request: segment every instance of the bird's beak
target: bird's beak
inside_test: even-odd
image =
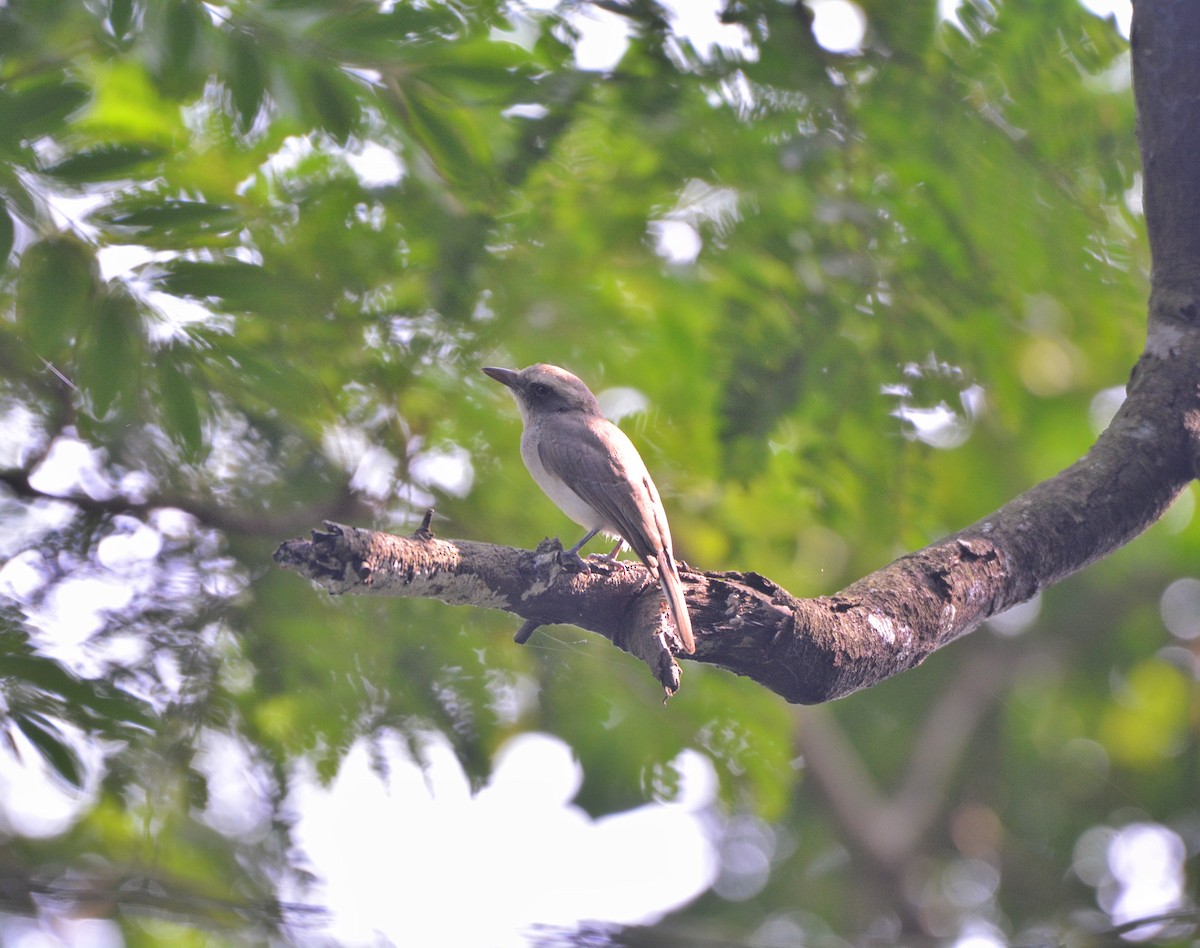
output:
[[[488,376],[515,391],[519,388],[520,376],[518,372],[507,368],[489,367],[483,367],[482,370]]]

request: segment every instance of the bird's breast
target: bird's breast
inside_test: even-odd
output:
[[[607,527],[604,517],[569,487],[565,481],[545,468],[541,460],[537,444],[538,434],[532,433],[527,426],[521,441],[521,455],[530,474],[538,485],[563,513],[576,523],[588,530]]]

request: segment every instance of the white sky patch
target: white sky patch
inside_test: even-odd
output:
[[[329,426],[322,435],[322,447],[327,457],[351,474],[351,487],[376,498],[387,498],[395,489],[395,476],[399,463],[395,456],[380,446],[373,444],[368,434],[360,428],[348,426]]]
[[[16,468],[25,466],[30,455],[44,445],[46,438],[41,418],[20,402],[3,403],[3,410],[0,414],[0,467]]]
[[[219,317],[201,303],[155,290],[149,290],[141,294],[147,303],[153,307],[159,318],[150,323],[148,336],[152,343],[165,343],[175,339],[183,340],[189,338],[187,327],[199,324],[214,326],[227,317]]]
[[[830,52],[845,54],[860,53],[867,26],[866,16],[860,8],[849,0],[804,0],[814,14],[813,34],[819,45]]]
[[[127,274],[136,268],[156,259],[165,260],[177,256],[175,253],[154,251],[144,246],[115,244],[101,246],[96,253],[102,279],[108,281]]]
[[[1127,208],[1131,214],[1140,217],[1144,215],[1144,197],[1142,173],[1138,171],[1133,174],[1133,183],[1123,196]]]
[[[50,571],[43,561],[42,555],[35,550],[27,549],[7,560],[0,568],[0,595],[22,603],[30,602],[35,594],[46,584],[50,575]]]
[[[1108,844],[1107,865],[1117,890],[1102,891],[1100,900],[1116,926],[1184,907],[1183,868],[1187,848],[1178,834],[1163,826],[1152,823],[1134,823],[1119,829]],[[1123,936],[1126,940],[1143,941],[1152,938],[1162,931],[1163,926],[1152,924],[1138,928]]]
[[[207,729],[202,732],[196,763],[208,778],[208,794],[203,816],[205,822],[219,832],[230,837],[261,837],[269,831],[272,816],[270,774],[267,768],[253,757],[249,748],[239,739],[223,732]]]
[[[895,410],[892,414],[908,424],[911,437],[934,447],[945,448],[957,447],[966,441],[970,432],[970,427],[964,424],[960,416],[943,402],[930,408],[903,407]]]
[[[964,0],[938,0],[937,5],[937,18],[939,22],[948,22],[952,24],[961,31],[962,25],[957,13],[959,8]]]
[[[1089,408],[1089,419],[1092,429],[1097,435],[1108,427],[1116,413],[1124,402],[1126,395],[1125,387],[1121,385],[1103,389],[1096,394],[1091,401]]]
[[[409,473],[415,482],[426,488],[435,488],[451,495],[461,497],[469,493],[474,480],[474,471],[469,451],[457,445],[445,445],[422,451],[409,460]]]
[[[549,113],[549,109],[541,103],[520,103],[507,108],[500,113],[506,118],[520,118],[534,120],[544,119]]]
[[[94,792],[86,788],[82,791],[69,787],[56,775],[29,741],[15,726],[5,728],[13,743],[6,738],[0,741],[0,835],[12,832],[35,838],[56,836],[66,831],[94,801]],[[74,749],[81,762],[83,773],[90,775],[89,785],[95,785],[103,750],[94,742],[89,742],[77,728],[55,722],[61,734]]]
[[[345,151],[345,160],[355,174],[362,186],[369,188],[395,185],[403,178],[405,171],[403,163],[393,151],[378,143],[367,141],[355,152]]]
[[[104,500],[114,497],[114,489],[107,481],[101,452],[75,438],[63,436],[57,439],[51,447],[46,457],[30,477],[30,484],[36,491],[54,496],[67,496],[80,490],[95,499]]]
[[[131,603],[135,591],[119,577],[85,576],[63,580],[51,589],[42,607],[29,617],[29,625],[38,631],[36,640],[42,653],[84,674],[100,674],[104,671],[80,647],[107,624],[107,613],[123,609]]]
[[[90,214],[110,201],[112,196],[108,189],[97,188],[81,194],[74,194],[45,190],[39,192],[46,200],[52,219],[57,226],[68,229],[83,236],[90,238],[95,236],[97,228],[84,222]]]
[[[604,416],[616,423],[627,416],[644,412],[649,408],[650,403],[648,397],[638,389],[619,386],[605,389],[596,395]]]
[[[747,31],[742,25],[722,22],[720,16],[727,4],[723,0],[659,0],[659,5],[668,11],[668,20],[672,30],[678,37],[687,41],[703,59],[711,59],[715,48],[747,60],[757,60],[757,52]]]
[[[1080,0],[1081,5],[1095,15],[1103,19],[1114,17],[1118,30],[1127,40],[1130,35],[1132,12],[1132,3],[1128,0]]]
[[[1080,5],[1101,19],[1114,17],[1118,31],[1128,40],[1130,34],[1132,11],[1132,3],[1128,0],[1080,0]],[[965,0],[937,0],[938,20],[948,22],[961,30],[961,23],[957,12]]]
[[[667,219],[651,221],[647,229],[654,243],[655,253],[669,263],[677,265],[687,265],[695,262],[704,246],[700,235],[692,225],[684,221]]]
[[[616,67],[629,45],[631,30],[627,18],[587,4],[566,18],[573,28],[580,32],[574,49],[575,63],[579,69],[589,71],[608,71]]]
[[[986,391],[979,384],[971,384],[959,389],[958,398],[962,411],[955,410],[943,400],[932,406],[916,406],[909,403],[913,396],[912,384],[907,379],[933,378],[961,384],[963,372],[960,368],[938,360],[932,352],[922,363],[909,362],[902,368],[906,381],[881,386],[881,393],[899,399],[900,405],[889,414],[899,419],[907,426],[904,435],[911,440],[917,440],[936,448],[947,449],[958,447],[970,437],[975,422],[985,413],[987,406]]]
[[[700,230],[701,224],[709,224],[719,236],[726,234],[740,221],[739,196],[735,189],[716,186],[700,179],[690,179],[683,187],[675,204],[658,219],[649,221],[648,230],[658,255],[672,264],[683,265],[694,263],[704,246]]]
[[[294,836],[322,879],[316,894],[333,913],[325,933],[339,944],[486,945],[496,948],[526,946],[528,930],[539,925],[573,927],[583,919],[621,923],[649,922],[701,895],[716,876],[716,854],[706,832],[706,814],[715,799],[716,779],[706,758],[690,752],[681,756],[684,796],[679,803],[649,805],[594,821],[571,803],[583,777],[567,745],[546,735],[528,734],[517,737],[502,750],[490,783],[474,797],[454,754],[442,737],[430,738],[426,748],[430,768],[424,772],[409,759],[398,738],[383,742],[389,773],[385,779],[371,770],[364,744],[354,746],[331,786],[323,789],[309,772],[300,775],[289,798],[299,817]],[[469,893],[470,911],[446,911],[445,892]],[[312,902],[311,894],[297,893],[295,899]]]
[[[118,572],[137,567],[154,560],[162,549],[162,535],[147,524],[139,524],[132,532],[114,533],[102,539],[97,546],[96,557],[99,563],[109,569]]]

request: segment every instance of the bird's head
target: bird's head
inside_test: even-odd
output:
[[[483,372],[506,386],[514,393],[524,421],[533,416],[569,412],[579,412],[587,414],[601,414],[597,401],[584,382],[570,372],[554,365],[539,363],[518,371],[504,368],[484,367]]]

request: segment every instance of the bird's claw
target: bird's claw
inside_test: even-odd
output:
[[[581,557],[578,553],[571,550],[561,550],[558,555],[559,563],[565,572],[576,573],[591,573],[591,567],[588,562]]]
[[[593,570],[604,573],[611,573],[615,570],[622,572],[628,570],[628,564],[624,561],[618,559],[614,556],[606,553],[591,554],[587,559],[588,564]]]

